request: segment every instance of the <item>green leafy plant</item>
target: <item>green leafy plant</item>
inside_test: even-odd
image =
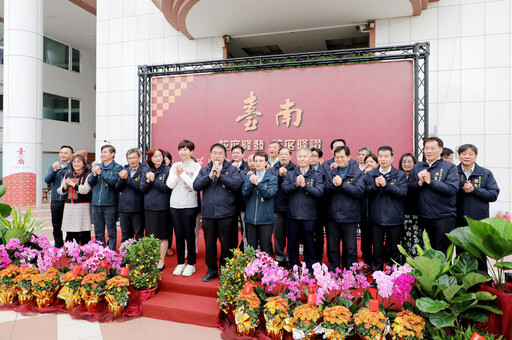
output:
[[[161,277],[161,273],[157,266],[157,264],[160,258],[160,241],[152,235],[149,237],[144,237],[140,239],[135,243],[129,245],[127,254],[125,256],[125,260],[127,263],[130,270],[129,274],[130,282],[136,289],[151,289],[156,287]]]
[[[32,234],[41,229],[47,222],[35,222],[35,217],[31,217],[31,210],[30,206],[23,218],[20,210],[12,210],[12,214],[13,218],[12,222],[6,219],[4,216],[0,215],[0,239],[1,243],[8,243],[10,239],[15,238],[19,239],[22,245],[29,241]]]
[[[504,284],[503,279],[505,270],[512,270],[512,262],[503,261],[506,256],[512,255],[512,223],[504,218],[498,217],[489,218],[478,221],[466,217],[469,226],[455,229],[446,236],[456,245],[475,257],[480,258],[483,254],[497,262],[493,265],[489,262],[488,268],[489,268],[497,289],[504,291]]]
[[[477,272],[477,260],[469,254],[461,254],[456,257],[453,265],[450,260],[453,254],[453,243],[449,248],[446,255],[442,252],[431,249],[429,238],[425,230],[424,235],[425,250],[418,247],[419,256],[414,259],[408,255],[403,248],[399,247],[400,251],[405,255],[409,264],[414,268],[413,275],[417,280],[409,295],[415,300],[416,307],[429,322],[431,326],[447,330],[461,330],[469,321],[484,322],[488,321],[487,311],[499,314],[503,312],[491,302],[497,297],[489,292],[476,291],[481,284],[492,279]]]
[[[4,218],[9,216],[11,213],[11,209],[12,209],[9,205],[2,203],[0,203],[0,216],[4,217]],[[7,187],[8,186],[4,183],[0,185],[0,197],[1,197],[5,194]]]
[[[435,340],[470,340],[475,332],[481,335],[487,340],[502,340],[504,335],[497,335],[483,331],[471,325],[466,328],[458,330],[453,333],[448,334],[442,329],[435,329],[430,332],[430,339]]]

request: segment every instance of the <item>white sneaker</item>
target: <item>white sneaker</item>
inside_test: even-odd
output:
[[[176,266],[173,272],[173,275],[178,276],[183,274],[181,273],[183,273],[186,266],[185,264],[181,264]]]
[[[190,276],[195,273],[195,265],[187,265],[183,271],[182,274],[182,276],[186,277]]]

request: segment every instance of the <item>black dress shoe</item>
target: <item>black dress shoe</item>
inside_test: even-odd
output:
[[[208,282],[218,277],[218,274],[215,272],[207,272],[205,276],[203,277],[202,281],[204,282]]]

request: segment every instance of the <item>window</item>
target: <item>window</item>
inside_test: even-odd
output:
[[[73,71],[80,72],[81,52],[78,50],[60,42],[54,40],[44,36],[44,62],[48,64],[56,66],[64,69]]]
[[[43,118],[53,120],[68,122],[73,122],[80,123],[80,100],[56,95],[47,93],[43,93]]]

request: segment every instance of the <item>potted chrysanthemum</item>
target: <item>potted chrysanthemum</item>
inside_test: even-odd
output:
[[[92,273],[88,274],[82,279],[80,288],[81,296],[85,303],[85,308],[89,311],[95,311],[98,307],[102,294],[104,294],[104,290],[106,282],[106,276],[105,272],[99,272],[97,273]]]
[[[343,340],[347,335],[348,324],[351,318],[352,314],[349,309],[343,306],[332,306],[326,307],[323,311],[323,326],[325,329],[324,334],[324,338],[330,340]]]
[[[11,264],[4,269],[0,271],[0,304],[9,304],[13,303],[16,296],[16,285],[15,278],[19,273],[19,267]]]
[[[371,339],[376,340],[384,339],[384,335],[386,318],[384,314],[379,310],[377,300],[370,300],[370,308],[366,308],[361,310],[354,315],[354,321],[356,330],[362,339],[367,340]]]
[[[128,290],[129,282],[128,278],[118,275],[108,280],[105,289],[105,299],[107,300],[108,304],[109,311],[117,317],[121,316],[122,313],[128,302]]]
[[[315,304],[311,303],[307,303],[296,307],[293,312],[293,319],[292,319],[294,327],[292,330],[294,339],[313,339],[315,335],[315,329],[318,325],[318,322],[322,314],[319,308]]]
[[[284,298],[280,296],[274,296],[266,299],[263,313],[266,323],[266,334],[273,340],[278,340],[282,339],[283,335],[283,322],[288,316],[289,305],[288,301]]]
[[[240,291],[235,299],[235,309],[233,313],[235,317],[236,329],[237,334],[241,336],[251,336],[259,323],[260,305],[260,301],[253,289],[253,284],[248,282],[244,286],[244,288]]]
[[[391,327],[391,335],[394,340],[416,340],[423,339],[423,333],[425,326],[425,320],[423,317],[419,316],[408,310],[404,310],[398,313]]]
[[[15,280],[17,288],[18,300],[20,304],[24,304],[29,302],[33,299],[32,280],[33,276],[40,273],[38,269],[34,267],[28,267],[24,265],[20,267],[20,274],[16,276]]]
[[[77,265],[71,270],[61,276],[60,279],[62,286],[61,290],[59,291],[58,298],[59,298],[65,301],[65,307],[69,310],[79,305],[81,301],[80,289],[81,287],[81,282],[83,278],[83,274],[81,272],[82,267]]]
[[[59,287],[59,271],[53,267],[50,267],[46,272],[34,275],[32,279],[32,285],[33,293],[36,298],[36,302],[39,308],[47,307],[53,302],[55,294]]]

